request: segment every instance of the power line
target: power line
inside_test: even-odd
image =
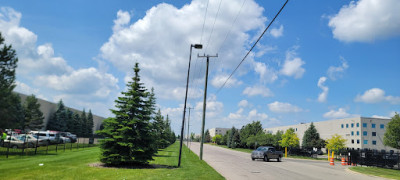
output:
[[[206,47],[204,51],[206,54],[208,46],[210,42],[211,36],[212,36],[216,21],[218,17],[221,5],[222,4],[222,0],[220,0],[220,1],[217,12],[215,16],[212,28],[208,39]]]
[[[269,28],[273,22],[274,22],[277,17],[281,12],[288,2],[290,0],[286,0],[286,1],[279,11],[275,16],[273,19],[266,28],[257,40],[253,45],[251,48],[244,57],[238,65],[230,75],[221,87],[217,90],[216,94],[218,94],[221,89],[225,86],[228,80],[229,80],[239,67],[244,61],[256,45],[265,33]]]

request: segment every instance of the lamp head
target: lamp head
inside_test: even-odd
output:
[[[195,44],[191,46],[194,47],[196,49],[202,49],[202,44]]]

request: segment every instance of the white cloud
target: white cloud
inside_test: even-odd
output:
[[[373,88],[366,91],[365,91],[363,95],[358,94],[355,99],[356,102],[372,103],[387,102],[391,103],[392,104],[399,104],[400,102],[400,97],[392,96],[385,96],[385,91],[379,88]]]
[[[49,88],[63,92],[75,94],[82,94],[80,93],[86,94],[86,93],[94,95],[98,97],[107,97],[112,90],[118,89],[117,82],[119,81],[115,77],[110,74],[104,73],[99,72],[96,68],[89,68],[87,69],[81,69],[74,71],[70,74],[66,74],[59,76],[54,75],[46,76],[38,76],[36,83],[41,86],[46,86]]]
[[[239,107],[245,107],[249,106],[249,102],[246,100],[241,100],[238,104]]]
[[[78,109],[82,108],[93,109],[94,114],[105,116],[109,115],[110,104],[112,104],[118,89],[117,80],[113,75],[100,71],[92,67],[84,69],[80,69],[76,70],[68,64],[64,58],[55,55],[55,51],[50,43],[45,43],[37,46],[38,35],[29,30],[20,26],[22,14],[11,8],[6,8],[2,7],[0,10],[0,30],[5,38],[7,44],[12,44],[18,55],[19,62],[16,71],[18,81],[16,91],[29,94],[35,94],[38,98],[58,101],[62,98],[66,105]]]
[[[206,116],[210,118],[218,117],[216,116],[223,112],[223,108],[224,106],[222,102],[217,101],[217,97],[216,96],[212,94],[207,100],[206,105]],[[196,110],[202,110],[203,108],[203,101],[199,102],[198,102],[195,107]]]
[[[326,102],[328,94],[329,88],[326,86],[324,84],[327,79],[326,77],[320,77],[318,81],[318,87],[322,89],[322,91],[319,95],[318,98],[318,102]]]
[[[284,28],[282,24],[279,28],[275,28],[271,29],[270,33],[273,37],[277,38],[282,36],[283,34],[283,32]]]
[[[296,106],[289,103],[287,103],[275,101],[275,102],[268,104],[269,110],[276,113],[287,113],[300,112],[304,110]]]
[[[214,77],[211,81],[211,83],[214,87],[219,88],[223,85],[229,76],[229,75],[224,74],[220,74],[215,76]],[[227,82],[224,87],[226,87],[227,88],[240,86],[243,82],[236,79],[232,77]]]
[[[100,57],[110,62],[121,71],[129,74],[133,65],[136,61],[140,63],[142,79],[146,86],[155,88],[155,93],[159,98],[166,99],[183,99],[184,93],[179,94],[179,98],[171,93],[178,91],[177,87],[184,87],[186,75],[190,44],[201,43],[204,45],[202,50],[193,49],[193,54],[201,53],[205,52],[208,39],[208,33],[203,36],[202,42],[198,42],[201,40],[203,22],[198,19],[203,19],[207,1],[195,0],[180,8],[164,3],[158,4],[147,11],[145,16],[135,22],[128,23],[130,14],[124,11],[119,11],[113,29],[113,33],[107,42],[103,44],[100,50]],[[236,15],[238,9],[242,6],[242,2],[236,1],[230,1],[229,3],[225,3],[221,6],[220,13],[214,27],[213,35],[205,53],[215,54],[221,46],[221,50],[217,53],[224,56],[223,63],[217,64],[214,72],[231,72],[237,63],[237,57],[241,57],[248,47],[248,43],[253,37],[249,32],[259,30],[264,27],[266,19],[263,15],[263,8],[253,1],[247,1],[233,27],[231,28],[231,23]],[[215,8],[209,8],[206,19],[214,19],[217,9]],[[206,23],[203,32],[210,32],[212,27],[211,23]],[[209,7],[218,7],[219,1],[211,0]],[[221,82],[221,78],[216,77],[211,83],[218,86]],[[228,29],[231,29],[230,34],[223,45],[224,38],[214,38],[217,37],[225,37]],[[194,80],[203,79],[203,76],[191,76]],[[191,71],[196,71],[196,65],[193,65]],[[191,61],[195,64],[202,62]],[[241,83],[237,81],[232,84]]]
[[[337,110],[331,110],[328,112],[327,112],[322,116],[325,118],[336,119],[341,118],[345,118],[353,116],[354,116],[356,115],[352,115],[346,112],[346,109],[342,108],[340,108],[336,111]]]
[[[342,77],[344,72],[349,66],[347,63],[347,61],[342,57],[341,56],[342,64],[342,65],[337,67],[333,66],[330,66],[327,71],[327,75],[328,75],[330,79],[335,80]]]
[[[264,63],[260,62],[253,61],[254,70],[260,77],[260,81],[263,83],[271,83],[278,79],[278,73],[272,68],[268,67],[268,65]]]
[[[292,51],[288,51],[286,54],[286,58],[284,62],[284,64],[281,70],[280,71],[281,74],[288,76],[292,76],[296,79],[298,79],[302,77],[305,72],[305,69],[301,66],[305,64],[305,63],[301,58],[297,57],[293,49]]]
[[[270,89],[266,88],[268,87],[259,86],[255,85],[257,86],[250,87],[246,87],[244,91],[243,90],[243,94],[250,96],[255,96],[260,95],[264,97],[272,97],[273,95],[273,94]]]
[[[337,14],[330,18],[329,25],[332,29],[334,37],[335,38],[341,41],[348,42],[370,42],[375,40],[387,38],[400,35],[400,15],[399,11],[400,7],[400,1],[396,0],[360,0],[356,2],[352,0],[348,5],[344,5]]]

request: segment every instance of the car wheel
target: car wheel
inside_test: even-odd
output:
[[[278,162],[281,162],[281,157],[280,155],[277,159]]]
[[[12,148],[13,149],[17,149],[19,147],[16,145],[12,145],[11,149]]]
[[[34,144],[30,143],[28,144],[28,148],[33,148],[34,146]]]
[[[264,156],[264,161],[268,162],[269,160],[268,156]]]
[[[256,158],[252,158],[253,162],[255,159]]]

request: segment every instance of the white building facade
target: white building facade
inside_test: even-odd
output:
[[[346,143],[347,148],[352,149],[372,149],[380,151],[383,150],[387,151],[394,150],[396,151],[396,149],[386,146],[383,143],[384,134],[386,130],[387,126],[391,119],[372,118],[366,117],[353,117],[355,118],[350,118],[316,122],[313,123],[319,134],[321,138],[325,140],[331,138],[335,134],[341,135],[345,139],[347,140]],[[272,133],[275,134],[278,130],[285,132],[288,128],[293,128],[295,132],[299,138],[301,146],[304,133],[309,127],[312,123],[301,123],[301,124],[286,126],[271,128],[265,128],[264,132]]]
[[[209,129],[210,136],[213,137],[216,135],[220,135],[224,136],[228,130],[232,129],[230,128],[213,128]]]

